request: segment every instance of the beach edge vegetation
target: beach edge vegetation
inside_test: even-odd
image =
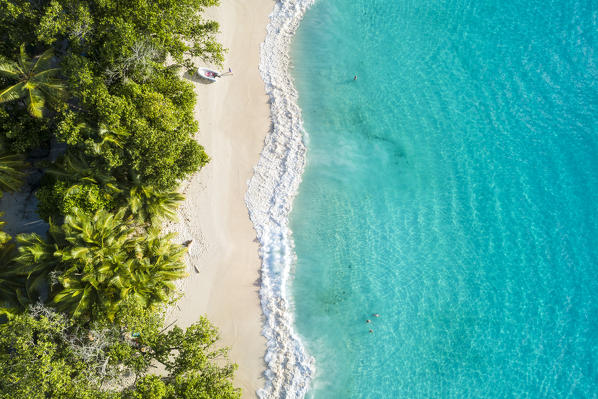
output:
[[[42,176],[30,187],[38,198],[38,214],[50,224],[46,235],[22,234],[12,237],[0,231],[0,398],[240,398],[241,392],[231,384],[236,366],[227,360],[227,349],[218,345],[218,331],[205,317],[186,329],[164,325],[164,312],[179,296],[175,281],[185,276],[184,247],[173,242],[170,235],[161,232],[162,221],[176,217],[176,207],[184,198],[176,192],[178,183],[203,167],[210,159],[194,138],[199,128],[193,114],[196,100],[192,85],[180,75],[193,69],[195,59],[222,64],[224,49],[215,39],[219,24],[201,17],[205,7],[218,6],[218,0],[128,0],[40,0],[0,0],[0,192],[19,191],[33,168]]]

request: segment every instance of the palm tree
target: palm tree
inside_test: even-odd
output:
[[[182,261],[185,251],[183,247],[170,243],[170,236],[160,237],[154,230],[144,237],[133,229],[123,210],[114,214],[101,210],[91,217],[79,211],[66,217],[62,230],[64,237],[64,245],[59,245],[53,254],[60,264],[57,279],[60,287],[52,299],[59,310],[69,313],[76,317],[91,318],[101,314],[112,320],[125,301],[132,299],[145,307],[151,307],[168,300],[170,293],[176,288],[173,281],[184,276],[185,265]]]
[[[47,169],[47,173],[70,182],[70,186],[64,195],[69,195],[77,192],[82,189],[83,185],[91,183],[104,188],[112,194],[116,194],[121,191],[116,185],[116,179],[108,173],[104,173],[97,167],[92,164],[83,156],[79,155],[75,155],[71,152],[67,151],[63,158],[54,164],[51,168]]]
[[[128,137],[130,134],[123,130],[109,129],[104,126],[100,126],[95,132],[100,141],[94,142],[93,147],[93,151],[97,154],[101,154],[108,145],[115,147],[120,150],[124,149],[123,148],[124,138]]]
[[[53,249],[52,247],[35,235],[22,235],[18,237],[18,241],[27,243],[27,253],[18,254],[15,244],[10,241],[11,237],[4,232],[0,232],[1,237],[0,244],[0,308],[21,309],[47,297],[47,277],[50,269],[54,266],[56,262],[51,262]],[[0,221],[0,229],[6,222]]]
[[[12,284],[17,304],[22,308],[40,301],[44,301],[48,298],[51,287],[53,273],[57,270],[59,263],[54,254],[59,245],[65,243],[61,228],[50,222],[47,241],[34,233],[17,235],[16,240],[19,245],[18,250],[11,263],[4,268],[5,283]]]
[[[80,122],[75,125],[75,129],[82,133],[83,138],[91,140],[85,140],[85,146],[95,154],[100,155],[106,151],[107,149],[116,152],[122,152],[125,140],[131,134],[122,128],[107,128],[104,124],[100,124],[97,128],[92,126],[85,122]]]
[[[64,233],[67,244],[57,249],[54,255],[58,258],[63,270],[58,279],[62,287],[54,297],[54,301],[60,310],[68,312],[77,317],[87,314],[92,311],[102,309],[108,314],[113,314],[118,307],[119,303],[118,276],[122,269],[127,269],[130,262],[128,258],[134,244],[134,232],[123,219],[124,211],[114,214],[101,210],[91,217],[76,209],[74,214],[66,217],[62,228]]]
[[[26,174],[22,171],[29,166],[24,160],[23,155],[13,154],[7,154],[0,146],[0,192],[14,191],[18,191],[22,185]]]
[[[37,302],[46,300],[48,291],[48,274],[50,269],[48,264],[41,262],[39,264],[18,262],[19,256],[14,243],[10,242],[0,246],[0,308],[17,310],[22,309]]]
[[[0,92],[0,103],[23,99],[28,111],[33,117],[41,118],[47,101],[50,102],[59,100],[65,97],[66,91],[61,82],[55,78],[60,69],[52,67],[53,52],[50,48],[40,55],[32,58],[27,55],[24,43],[20,48],[20,53],[16,62],[7,60],[0,60],[0,75],[16,81],[16,83],[6,88]]]
[[[131,282],[130,292],[137,301],[143,305],[150,305],[167,302],[171,297],[172,293],[176,291],[175,281],[187,276],[183,259],[187,248],[171,243],[172,234],[161,236],[158,228],[151,228],[145,236],[140,238],[137,243],[139,250],[138,254],[143,254],[143,256],[137,256],[132,265],[130,277]]]
[[[138,184],[130,188],[128,202],[128,210],[138,223],[144,224],[155,225],[164,219],[176,220],[176,211],[180,203],[184,200],[184,196],[176,192],[166,192],[160,191],[150,186],[145,186]]]
[[[18,312],[19,308],[26,305],[22,305],[18,298],[23,298],[22,294],[24,285],[23,278],[15,274],[14,269],[14,259],[16,251],[14,243],[5,243],[0,246],[0,315],[11,316]],[[28,301],[24,300],[21,302],[25,303]]]

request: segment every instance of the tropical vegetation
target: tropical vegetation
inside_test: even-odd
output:
[[[219,64],[225,51],[215,38],[219,24],[203,18],[204,8],[217,5],[219,0],[86,0],[0,0],[0,193],[20,191],[23,186],[37,197],[39,215],[49,223],[47,234],[18,234],[14,237],[0,232],[0,398],[239,398],[241,392],[231,384],[235,367],[227,361],[227,349],[219,349],[217,330],[204,318],[186,329],[164,325],[164,312],[179,296],[176,281],[185,276],[185,247],[174,243],[172,235],[161,233],[163,221],[176,219],[176,208],[184,198],[176,189],[181,180],[202,168],[210,159],[195,139],[199,127],[192,114],[196,100],[192,85],[181,74],[193,68],[196,58]],[[158,363],[162,372],[153,370]]]
[[[112,320],[122,305],[132,300],[149,309],[157,305],[168,302],[176,290],[174,282],[185,276],[185,266],[183,262],[184,248],[169,241],[170,236],[160,236],[158,229],[152,229],[142,234],[125,218],[124,209],[115,214],[101,210],[90,216],[78,210],[67,216],[62,226],[51,225],[47,241],[35,234],[18,236],[19,255],[16,259],[18,273],[30,277],[35,276],[41,282],[35,285],[36,290],[44,281],[47,286],[44,291],[59,310],[78,318],[92,319],[105,318]]]
[[[232,386],[231,379],[236,366],[220,362],[227,359],[227,349],[214,347],[219,337],[217,331],[204,317],[185,330],[175,327],[165,332],[160,318],[148,314],[142,321],[137,314],[133,320],[123,317],[123,323],[132,321],[126,334],[118,325],[92,324],[84,328],[64,315],[42,305],[36,305],[29,308],[28,312],[14,316],[9,322],[0,325],[0,398],[22,398],[39,399],[52,398],[161,399],[194,398],[233,399],[240,398],[240,392]],[[155,364],[161,364],[165,371],[159,375],[149,372]]]
[[[28,167],[28,164],[26,163],[22,154],[12,154],[5,152],[1,145],[0,148],[0,197],[3,192],[13,192],[18,191],[24,182],[26,175],[25,171]]]
[[[60,101],[66,94],[64,87],[61,81],[56,78],[60,70],[52,65],[53,61],[53,49],[48,49],[41,54],[32,58],[27,55],[24,44],[22,44],[16,61],[4,60],[0,60],[0,74],[9,79],[15,82],[0,92],[0,103],[21,100],[31,116],[41,119],[47,103],[53,103],[61,106]]]

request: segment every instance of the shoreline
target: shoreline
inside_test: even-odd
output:
[[[178,233],[177,242],[192,240],[187,257],[188,277],[182,281],[183,296],[168,314],[168,323],[174,322],[181,327],[186,327],[205,315],[219,328],[222,345],[231,347],[230,360],[239,365],[234,383],[243,390],[243,398],[255,398],[257,390],[264,386],[266,342],[261,333],[263,318],[258,293],[260,282],[260,261],[255,230],[248,216],[245,200],[247,185],[262,150],[265,138],[270,129],[270,112],[263,82],[258,71],[260,46],[266,35],[266,25],[274,3],[270,0],[257,0],[249,3],[234,0],[206,10],[205,16],[220,23],[219,41],[229,50],[225,56],[224,69],[232,68],[233,76],[223,78],[211,85],[193,81],[198,100],[195,109],[195,117],[200,127],[196,138],[212,159],[209,164],[181,185],[180,190],[186,197],[178,212],[180,222],[167,224],[166,229]]]
[[[287,296],[287,284],[295,263],[294,244],[287,220],[302,177],[305,164],[304,130],[296,92],[289,71],[291,42],[305,12],[315,0],[296,0],[282,1],[259,0],[251,8],[237,0],[206,11],[206,16],[221,23],[219,40],[228,51],[223,68],[232,67],[233,78],[224,78],[213,84],[194,83],[198,99],[195,114],[200,126],[198,139],[212,159],[203,170],[181,185],[181,191],[186,198],[179,211],[179,223],[170,224],[167,229],[178,233],[178,242],[192,240],[187,257],[189,276],[182,283],[183,297],[167,316],[169,321],[186,328],[204,314],[220,329],[222,345],[231,347],[230,360],[239,364],[234,383],[243,390],[243,398],[304,397],[315,372],[314,359],[307,353],[293,328],[292,300]]]
[[[294,328],[293,301],[287,294],[288,283],[291,278],[296,261],[292,232],[289,227],[289,215],[301,182],[306,160],[305,133],[298,98],[290,71],[290,48],[297,29],[305,13],[314,0],[288,0],[276,2],[268,24],[266,38],[261,47],[260,71],[270,102],[270,112],[272,125],[247,192],[246,203],[260,243],[260,255],[262,260],[260,296],[265,319],[262,332],[267,340],[266,360],[268,367],[266,374],[266,386],[258,392],[259,398],[304,397],[315,372],[314,359],[305,349]]]

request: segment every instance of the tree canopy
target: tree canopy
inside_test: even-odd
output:
[[[113,325],[94,324],[88,328],[82,328],[61,314],[40,305],[35,305],[0,326],[0,398],[21,399],[63,398],[67,399],[94,398],[144,398],[176,399],[182,398],[239,399],[241,391],[234,388],[231,381],[236,366],[227,362],[227,348],[213,348],[218,339],[218,332],[204,317],[185,330],[178,327],[165,331],[162,323],[155,319],[144,324],[143,329],[123,330]],[[161,375],[149,374],[154,362],[164,363],[167,371]],[[134,378],[125,378],[123,374],[124,369]]]
[[[193,116],[195,96],[191,85],[180,78],[177,66],[190,69],[194,58],[218,63],[223,60],[224,49],[215,39],[219,24],[202,18],[203,8],[219,4],[216,0],[106,1],[47,0],[36,2],[17,0],[0,0],[0,25],[3,29],[0,51],[0,97],[10,102],[0,105],[0,137],[7,138],[9,146],[22,151],[48,144],[52,138],[68,143],[70,150],[103,172],[113,175],[121,185],[127,185],[133,176],[140,176],[144,184],[163,190],[173,189],[179,181],[210,161],[203,148],[193,139],[199,128]],[[41,126],[28,120],[16,110],[5,108],[20,97],[31,115],[39,117],[49,101],[56,111]],[[45,198],[59,199],[60,186],[79,184],[63,181],[54,189],[46,189]],[[106,143],[105,131],[119,138],[118,142]],[[22,43],[27,43],[27,50],[39,55],[30,60]],[[3,124],[3,112],[10,111],[12,117]],[[56,182],[50,179],[45,182],[52,187]],[[69,99],[65,103],[64,92],[69,92]]]
[[[215,39],[219,24],[203,18],[204,8],[217,5],[219,0],[127,0],[0,0],[0,192],[20,190],[28,167],[44,171],[40,181],[30,186],[38,200],[38,214],[50,224],[47,234],[18,234],[15,239],[0,230],[0,399],[83,398],[161,399],[192,398],[237,399],[241,392],[231,384],[236,367],[227,361],[227,349],[217,346],[218,332],[204,317],[187,329],[164,327],[164,309],[178,298],[176,281],[185,276],[184,247],[173,242],[171,235],[160,233],[161,222],[176,217],[176,207],[184,198],[175,191],[180,181],[203,167],[210,159],[196,139],[199,126],[193,114],[196,99],[192,84],[182,78],[182,71],[193,69],[193,59],[220,64],[225,50]],[[152,373],[155,364],[161,364],[165,372],[158,375]]]
[[[0,92],[0,103],[22,100],[30,115],[37,118],[41,118],[45,109],[47,103],[54,103],[55,107],[61,107],[60,100],[65,97],[66,92],[64,86],[61,82],[54,77],[59,73],[59,68],[53,67],[53,53],[52,49],[48,49],[41,54],[32,58],[27,55],[24,44],[22,44],[16,61],[12,61],[4,59],[0,59],[0,75],[1,75],[15,82]]]
[[[78,318],[86,320],[106,317],[111,320],[127,300],[136,302],[149,309],[169,300],[176,290],[174,281],[185,276],[185,266],[182,260],[186,248],[169,242],[169,236],[160,236],[158,230],[153,229],[140,236],[129,220],[124,219],[124,210],[114,214],[101,210],[90,216],[76,210],[74,214],[67,216],[62,226],[51,226],[48,240],[44,240],[36,234],[18,236],[19,255],[16,259],[16,277],[25,276],[32,282],[32,276],[36,276],[36,291],[42,293],[41,285],[44,281],[48,283],[49,296],[58,309]]]
[[[25,161],[23,156],[19,154],[11,154],[6,152],[1,144],[0,147],[0,198],[3,192],[9,192],[18,191],[22,185],[26,176],[25,170],[29,167]]]

